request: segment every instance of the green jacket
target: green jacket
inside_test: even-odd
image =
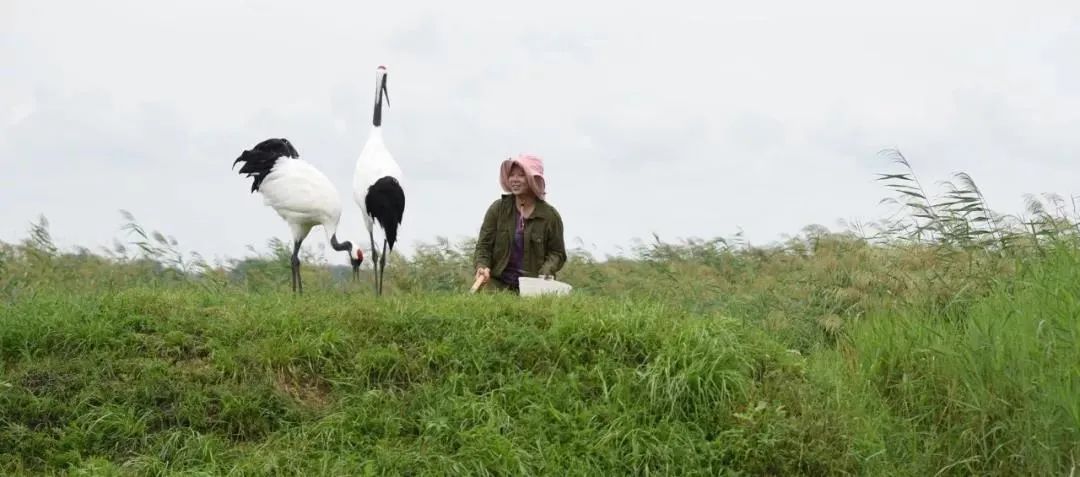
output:
[[[537,199],[532,215],[525,221],[524,235],[525,243],[522,267],[525,276],[554,275],[562,268],[566,260],[563,232],[563,225],[561,217],[554,207],[542,200]],[[518,214],[513,195],[505,194],[490,205],[485,215],[475,249],[475,263],[477,267],[490,267],[492,279],[497,279],[504,271],[508,263]]]

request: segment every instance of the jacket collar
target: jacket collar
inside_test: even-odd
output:
[[[539,219],[548,220],[553,217],[553,209],[544,199],[536,198],[533,212],[529,219],[530,220]],[[516,206],[513,194],[502,194],[502,198],[510,213],[514,212]]]

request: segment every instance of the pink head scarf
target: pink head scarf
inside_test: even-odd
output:
[[[500,168],[500,183],[504,191],[510,192],[509,181],[510,172],[514,164],[519,165],[525,171],[527,184],[531,190],[539,199],[544,200],[546,195],[546,184],[543,176],[544,170],[542,159],[536,156],[527,154],[520,154],[517,158],[513,158],[503,161]]]

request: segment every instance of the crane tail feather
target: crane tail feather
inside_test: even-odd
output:
[[[284,157],[295,159],[299,157],[299,153],[287,139],[281,138],[273,138],[262,141],[250,150],[246,150],[232,163],[232,168],[235,169],[236,163],[244,162],[238,173],[254,179],[252,184],[251,193],[258,191],[263,180],[271,171],[278,160]]]
[[[386,176],[377,180],[369,187],[364,199],[367,212],[379,225],[383,229],[387,246],[392,250],[397,238],[397,233],[399,226],[402,222],[405,204],[405,197],[403,189],[397,179],[391,176]]]

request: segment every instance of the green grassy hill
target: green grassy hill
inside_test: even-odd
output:
[[[982,201],[907,201],[911,213],[864,236],[811,227],[784,243],[761,247],[730,239],[642,243],[626,256],[599,260],[577,250],[562,277],[577,287],[572,297],[535,299],[465,292],[470,282],[469,245],[437,241],[388,266],[388,296],[375,300],[369,282],[353,284],[324,262],[305,266],[305,296],[290,295],[284,248],[275,242],[261,255],[215,266],[176,252],[175,242],[130,223],[132,242],[103,253],[57,250],[43,221],[20,244],[0,244],[0,475],[641,475],[1071,475],[1080,471],[1080,233],[1076,219],[1048,203],[1033,201],[1027,215],[1011,222],[986,210]]]

